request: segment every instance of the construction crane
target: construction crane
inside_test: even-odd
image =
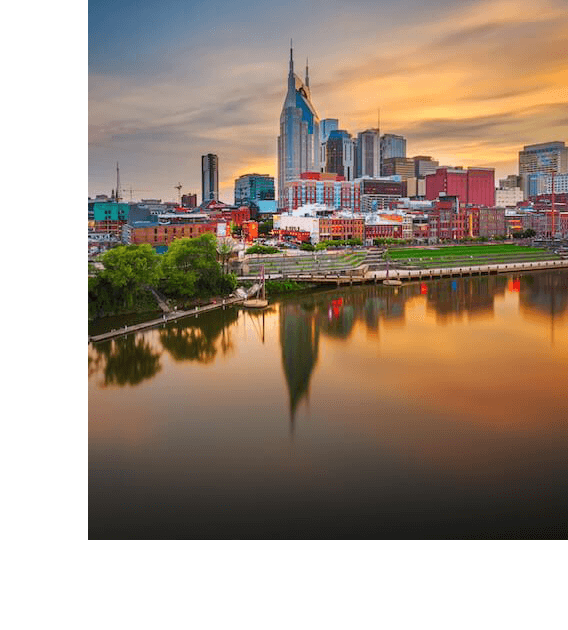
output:
[[[183,187],[180,182],[177,183],[179,184],[173,187],[178,190],[178,203],[181,204],[181,191]]]

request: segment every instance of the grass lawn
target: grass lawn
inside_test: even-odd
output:
[[[393,260],[404,260],[421,258],[426,259],[451,258],[490,257],[500,257],[507,255],[518,256],[522,254],[544,254],[547,250],[543,248],[537,248],[526,246],[520,246],[508,244],[498,245],[461,246],[459,245],[428,249],[397,249],[389,250],[389,257]]]

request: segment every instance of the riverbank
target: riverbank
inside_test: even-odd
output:
[[[493,275],[505,273],[535,271],[568,268],[568,259],[508,264],[482,265],[473,265],[458,267],[446,267],[422,269],[390,269],[389,278],[395,278],[405,283],[413,281],[428,281],[448,277],[459,277]],[[325,286],[347,286],[382,283],[387,277],[387,270],[371,271],[364,274],[343,276],[329,274],[322,276],[311,274],[299,274],[269,281],[282,288],[281,292],[273,291],[269,297],[292,294],[298,292],[316,291]],[[205,305],[183,310],[174,310],[159,317],[143,322],[132,324],[126,324],[122,327],[98,334],[88,336],[90,341],[97,342],[161,325],[173,321],[242,302],[245,298],[219,298]]]

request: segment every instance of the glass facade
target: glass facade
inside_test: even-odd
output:
[[[280,134],[278,138],[278,193],[279,205],[284,205],[284,183],[297,179],[303,171],[319,171],[320,159],[320,119],[311,100],[308,72],[306,67],[306,81],[302,81],[294,72],[292,50],[291,48],[288,81],[288,88],[280,119]]]
[[[385,159],[399,157],[406,158],[406,140],[403,136],[392,134],[385,134],[381,136],[380,145],[381,175],[384,175],[383,168]]]

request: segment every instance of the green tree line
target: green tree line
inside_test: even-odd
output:
[[[176,299],[188,299],[230,294],[237,285],[236,275],[225,273],[217,258],[216,240],[213,234],[205,234],[199,237],[191,239],[178,239],[173,241],[165,254],[159,256],[149,244],[120,246],[106,252],[101,258],[104,269],[90,276],[88,287],[90,316],[99,316],[135,310],[149,310],[156,307],[150,289],[157,288],[168,297]],[[227,254],[224,250],[219,254],[224,261]]]

